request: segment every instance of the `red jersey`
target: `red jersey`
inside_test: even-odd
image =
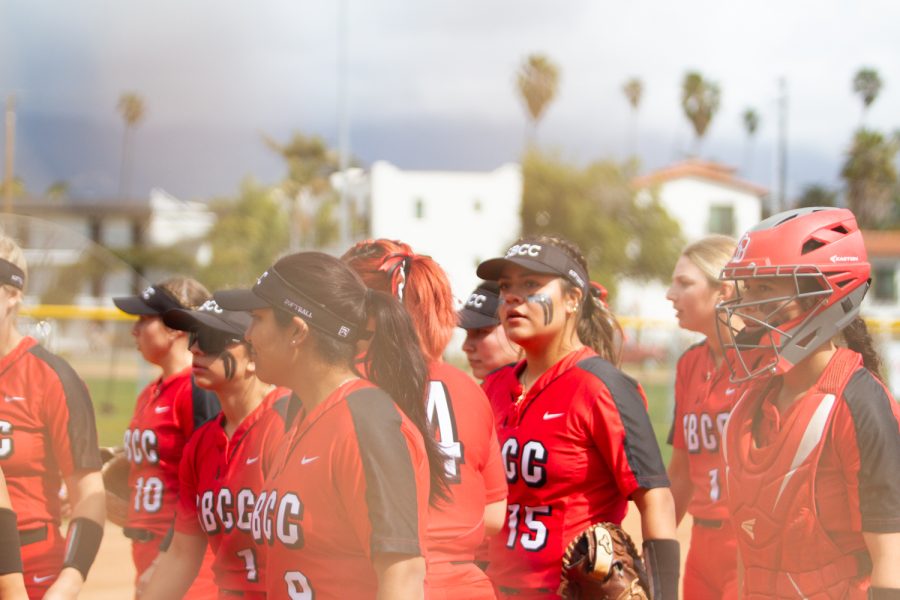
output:
[[[513,588],[545,588],[555,593],[560,581],[561,558],[568,543],[590,524],[605,521],[620,523],[626,514],[628,498],[639,488],[666,487],[669,483],[647,411],[644,393],[639,384],[586,347],[567,355],[538,378],[521,401],[519,375],[525,367],[525,362],[501,368],[488,377],[483,385],[494,409],[508,485],[508,521],[501,532],[491,540],[489,575],[498,586]]]
[[[79,470],[99,470],[101,465],[93,407],[86,386],[67,362],[44,349],[32,337],[24,337],[0,362],[0,464],[5,475],[12,505],[17,514],[18,529],[28,530],[47,525],[56,528],[60,523],[60,500],[58,495],[62,479]]]
[[[207,535],[215,558],[213,569],[216,585],[223,590],[264,592],[264,569],[250,535],[250,521],[257,495],[262,487],[264,470],[269,468],[274,454],[285,432],[285,413],[291,392],[278,387],[268,394],[261,404],[241,422],[229,439],[224,431],[224,414],[208,422],[198,429],[186,446],[180,468],[180,486],[176,531],[190,535]]]
[[[730,383],[730,372],[726,360],[716,367],[708,342],[704,341],[691,347],[682,355],[677,363],[675,385],[675,414],[668,441],[675,448],[687,451],[693,493],[687,510],[696,518],[725,521],[729,518],[725,493],[724,471],[720,449],[722,433],[733,405],[740,396],[741,384]]]
[[[458,587],[461,594],[471,582],[468,578],[473,574],[481,580],[488,580],[480,569],[468,569],[466,565],[452,565],[461,562],[474,560],[476,550],[484,539],[484,515],[485,505],[503,500],[508,494],[491,407],[484,393],[475,381],[458,369],[444,363],[432,363],[430,367],[430,384],[427,405],[427,414],[446,458],[445,468],[450,484],[450,500],[429,510],[428,533],[429,588],[440,587]],[[460,568],[441,568],[439,576],[437,570],[430,567],[437,563],[446,563]]]
[[[132,490],[127,523],[129,527],[145,529],[159,536],[165,535],[171,528],[177,504],[179,481],[179,465],[185,445],[195,429],[220,412],[218,401],[214,394],[193,386],[190,366],[166,379],[158,379],[148,385],[138,396],[133,418],[124,436],[126,456],[130,463],[129,486]]]
[[[756,383],[743,394],[728,423],[724,447],[728,471],[729,503],[745,569],[745,598],[816,597],[865,598],[867,572],[859,567],[871,561],[861,532],[900,533],[900,427],[900,410],[882,384],[862,366],[858,353],[840,348],[823,372],[816,386],[781,413],[772,402],[777,396],[776,379]]]
[[[371,560],[376,552],[416,556],[424,554],[430,478],[427,457],[421,435],[387,394],[366,380],[358,379],[341,385],[308,414],[302,414],[283,443],[283,447],[256,503],[251,522],[252,536],[266,556],[266,589],[269,600],[304,598],[364,600],[377,597],[377,579]]]

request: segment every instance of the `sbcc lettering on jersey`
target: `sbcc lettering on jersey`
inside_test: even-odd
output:
[[[126,457],[128,461],[136,464],[141,464],[146,460],[148,464],[158,464],[159,461],[157,433],[153,430],[127,429],[124,435],[124,444]]]
[[[230,488],[220,488],[217,493],[212,490],[207,490],[197,496],[198,518],[202,528],[208,534],[215,534],[223,531],[227,533],[236,527],[242,532],[251,532],[251,519],[255,506],[256,499],[252,491],[246,488],[239,490],[236,500]]]
[[[729,415],[728,411],[716,414],[715,419],[707,413],[696,414],[692,413],[685,414],[683,418],[684,437],[689,453],[697,453],[703,450],[711,452],[717,452],[719,447],[719,440],[724,430]]]
[[[12,436],[13,428],[12,424],[8,421],[0,420],[0,447],[0,459],[5,459],[12,456],[14,449]]]
[[[301,549],[304,545],[304,539],[302,527],[302,521],[304,510],[304,506],[298,495],[294,493],[286,493],[279,499],[276,491],[261,493],[255,504],[251,520],[251,534],[257,544],[267,543],[271,545],[276,541],[289,549]]]
[[[520,446],[517,438],[511,437],[504,442],[501,452],[508,483],[512,484],[518,481],[519,477],[530,487],[541,487],[547,482],[547,472],[546,467],[548,456],[547,450],[541,442],[533,440],[526,442],[520,451]]]

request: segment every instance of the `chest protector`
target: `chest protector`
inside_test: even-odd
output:
[[[791,598],[828,599],[865,598],[869,574],[860,575],[858,553],[837,546],[819,522],[815,498],[815,484],[818,465],[830,431],[836,408],[851,377],[862,365],[861,355],[840,347],[815,387],[810,389],[783,421],[781,429],[766,447],[757,447],[753,435],[754,415],[758,415],[765,398],[765,384],[750,387],[732,411],[723,443],[730,514],[739,543],[744,569],[744,597],[751,599]]]

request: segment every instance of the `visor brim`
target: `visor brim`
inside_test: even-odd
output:
[[[250,321],[249,316],[243,311],[231,311],[230,319],[210,312],[196,311],[181,309],[174,309],[166,312],[162,318],[166,326],[181,331],[193,331],[202,327],[242,337]],[[239,315],[245,315],[247,319],[241,319]]]
[[[548,274],[564,277],[566,274],[559,271],[554,268],[549,266],[542,262],[524,257],[515,257],[513,258],[494,258],[481,263],[477,268],[476,273],[480,278],[490,281],[497,281],[502,273],[503,269],[510,265],[515,265],[537,273]]]
[[[457,312],[458,318],[458,326],[463,329],[470,330],[499,326],[500,322],[499,318],[490,316],[468,309],[463,309]]]
[[[127,314],[138,316],[143,315],[158,315],[162,314],[156,309],[150,306],[139,296],[128,296],[126,297],[119,297],[113,298],[113,302],[116,307]]]
[[[217,304],[222,308],[226,310],[239,311],[249,311],[266,308],[273,308],[269,302],[257,295],[251,289],[235,289],[214,292],[213,296]]]

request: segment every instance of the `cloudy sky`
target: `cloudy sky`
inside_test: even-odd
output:
[[[638,148],[646,170],[676,161],[692,148],[693,134],[679,107],[679,85],[686,70],[696,69],[722,86],[722,102],[700,154],[740,167],[754,182],[773,187],[779,77],[785,77],[789,92],[789,184],[794,192],[809,183],[839,184],[838,171],[851,134],[861,121],[861,103],[851,90],[851,78],[862,65],[877,69],[886,85],[865,122],[885,131],[900,128],[900,4],[890,1],[793,0],[637,2],[501,0],[347,0],[348,94],[352,151],[365,165],[381,158],[410,169],[492,169],[521,155],[526,127],[525,113],[514,89],[514,71],[529,52],[544,52],[561,67],[561,88],[539,129],[539,144],[577,162],[626,156],[631,115],[620,86],[630,76],[642,78],[646,92],[638,117]],[[284,174],[282,162],[261,142],[263,134],[285,141],[294,131],[317,134],[336,144],[338,127],[338,0],[157,0],[150,2],[98,0],[0,0],[0,97],[15,94],[18,101],[17,172],[37,194],[56,180],[68,181],[76,196],[109,197],[117,190],[123,127],[115,108],[121,92],[135,91],[144,98],[149,111],[136,133],[133,193],[140,196],[156,186],[180,196],[199,199],[233,193],[246,175],[274,183]],[[763,124],[749,153],[739,117],[747,106],[759,111]]]

